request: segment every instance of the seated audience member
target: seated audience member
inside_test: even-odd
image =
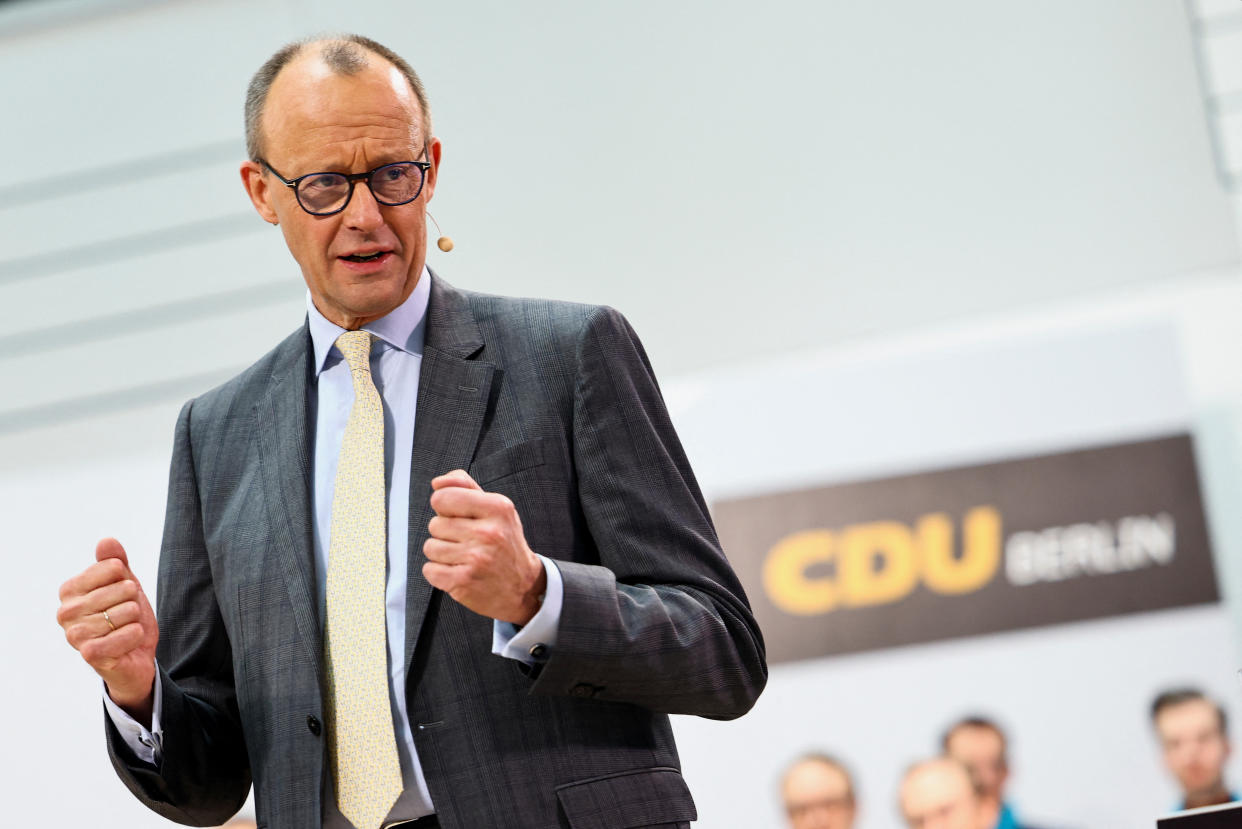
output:
[[[899,790],[899,807],[909,829],[990,829],[994,816],[986,807],[979,788],[965,765],[951,757],[937,757],[913,765],[904,773]]]
[[[1008,743],[1005,733],[993,720],[980,716],[968,716],[954,723],[942,736],[942,749],[945,755],[953,758],[965,765],[979,788],[985,810],[994,816],[987,829],[1021,829],[1024,825],[1019,822],[1011,805],[1005,800],[1004,791],[1009,776]]]
[[[791,829],[850,829],[855,821],[856,805],[853,779],[847,768],[835,758],[822,754],[808,754],[800,758],[791,765],[782,777],[781,794]]]
[[[1227,718],[1224,709],[1197,688],[1179,688],[1160,693],[1153,702],[1151,709],[1152,721],[1159,739],[1166,768],[1177,779],[1184,797],[1178,808],[1186,809],[1238,801],[1239,797],[1227,789],[1224,782],[1224,768],[1231,751],[1227,733]]]

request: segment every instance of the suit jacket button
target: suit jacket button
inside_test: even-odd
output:
[[[579,698],[588,698],[593,695],[594,689],[591,685],[584,683],[579,683],[571,688],[569,692],[571,696]]]
[[[322,727],[320,722],[314,715],[308,715],[306,721],[308,728],[313,735],[317,737],[321,735]]]

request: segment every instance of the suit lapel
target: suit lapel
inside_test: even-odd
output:
[[[422,575],[423,546],[428,536],[428,523],[434,514],[429,505],[431,479],[454,469],[466,469],[473,457],[487,409],[495,366],[471,359],[483,346],[483,340],[465,295],[433,276],[419,384],[411,468],[409,512],[410,519],[405,642],[407,683],[415,647],[434,590]]]
[[[270,389],[255,407],[262,482],[275,544],[274,552],[287,588],[296,623],[303,640],[310,644],[312,664],[322,680],[320,634],[313,567],[313,535],[310,502],[310,444],[313,428],[308,422],[308,388],[311,357],[309,331],[304,327],[282,343],[272,374]]]

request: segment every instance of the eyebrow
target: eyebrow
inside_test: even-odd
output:
[[[359,173],[371,171],[390,164],[423,160],[428,155],[425,144],[420,150],[397,153],[389,155],[378,155],[380,161],[365,169],[357,171]],[[353,174],[346,164],[319,166],[307,165],[307,172],[300,175],[305,175],[328,172],[346,174]],[[430,161],[429,157],[424,160]]]
[[[390,164],[409,162],[419,160],[411,155],[402,155],[404,156],[382,157],[384,159],[370,165],[371,166],[358,170],[357,173],[368,172]],[[355,174],[350,171],[349,165],[329,165],[327,166],[319,166],[310,170],[310,173],[331,172],[345,174]]]

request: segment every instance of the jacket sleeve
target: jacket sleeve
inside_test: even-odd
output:
[[[764,643],[741,586],[722,551],[704,501],[671,421],[644,350],[628,322],[615,310],[600,307],[587,317],[577,342],[572,441],[580,504],[593,548],[575,561],[556,561],[564,580],[564,596],[556,644],[541,667],[531,691],[630,703],[660,712],[690,714],[723,719],[738,717],[751,708],[767,681]]]
[[[243,806],[252,783],[234,690],[231,646],[217,605],[205,541],[191,439],[191,402],[184,406],[177,422],[157,587],[157,614],[160,636],[157,648],[158,682],[162,683],[162,756],[157,767],[137,760],[108,720],[105,725],[111,761],[122,781],[147,806],[168,819],[187,825],[210,826],[225,822]]]

